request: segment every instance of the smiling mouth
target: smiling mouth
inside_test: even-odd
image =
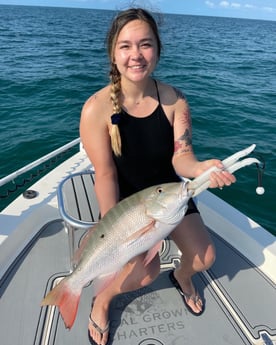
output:
[[[136,65],[132,66],[129,66],[130,69],[135,70],[140,70],[145,68],[147,66],[145,65]]]

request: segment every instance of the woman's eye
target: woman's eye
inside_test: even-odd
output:
[[[152,46],[150,43],[143,43],[142,46],[144,48],[148,48]]]
[[[130,44],[126,42],[122,42],[118,44],[118,48],[121,49],[128,49],[130,46]]]

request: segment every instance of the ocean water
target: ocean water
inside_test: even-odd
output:
[[[254,143],[258,146],[257,151],[267,163],[262,182],[267,192],[260,197],[254,192],[257,185],[257,170],[253,165],[236,172],[237,182],[229,188],[212,191],[276,235],[276,134],[276,46],[272,33],[276,31],[276,21],[264,21],[224,18],[163,14],[157,16],[160,26],[163,48],[161,59],[154,75],[159,79],[180,88],[187,96],[192,111],[194,149],[199,159],[216,158],[222,159]],[[3,177],[79,136],[78,129],[81,107],[89,96],[108,82],[108,62],[105,46],[106,31],[115,12],[85,9],[9,6],[0,6],[0,178]],[[4,207],[11,199],[0,197],[0,207]],[[0,188],[1,195],[5,195],[5,190]]]

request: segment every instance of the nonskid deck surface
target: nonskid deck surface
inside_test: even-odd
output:
[[[210,271],[196,275],[194,282],[200,294],[204,299],[206,307],[205,312],[199,317],[194,316],[188,312],[179,294],[170,281],[168,275],[179,260],[179,253],[173,242],[165,240],[161,254],[161,272],[158,278],[149,286],[133,292],[121,295],[113,300],[110,310],[110,345],[170,345],[195,344],[199,345],[248,344],[276,344],[276,325],[275,316],[276,302],[275,285],[267,279],[242,256],[220,238],[213,234],[217,250],[217,260]],[[75,324],[70,331],[66,330],[63,322],[56,308],[39,307],[43,297],[52,287],[55,281],[68,274],[69,260],[67,236],[61,221],[58,220],[47,225],[41,232],[39,237],[33,242],[1,283],[0,292],[0,333],[5,345],[33,344],[37,345],[90,344],[87,334],[88,318],[91,306],[92,286],[84,288]],[[80,229],[77,234],[83,235]]]

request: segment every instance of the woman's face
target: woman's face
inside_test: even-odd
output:
[[[157,42],[153,31],[147,23],[141,20],[133,20],[124,26],[121,30],[118,36],[114,51],[114,63],[116,64],[117,68],[121,75],[121,77],[129,80],[138,82],[149,76],[154,70],[158,60],[158,55]]]

